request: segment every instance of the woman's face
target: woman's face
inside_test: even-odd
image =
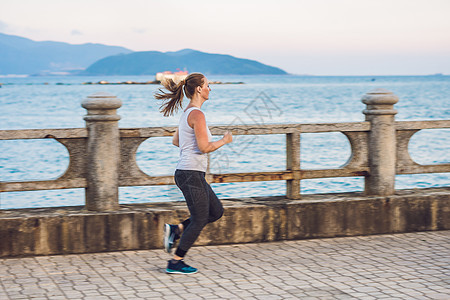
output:
[[[204,81],[202,87],[201,85],[201,89],[200,93],[201,97],[208,101],[209,98],[209,94],[210,90],[211,90],[209,86],[209,82],[207,78],[205,77],[204,76]]]

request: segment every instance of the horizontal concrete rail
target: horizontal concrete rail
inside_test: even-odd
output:
[[[370,122],[350,122],[348,123],[332,123],[298,124],[249,125],[223,126],[209,126],[210,130],[213,135],[221,135],[230,130],[235,135],[285,134],[298,131],[302,133],[342,132],[363,131],[370,131]],[[15,130],[0,130],[0,140],[36,139],[53,138],[59,139],[64,138],[87,138],[88,134],[86,128],[69,128],[65,129],[37,129]],[[120,128],[120,136],[124,138],[133,137],[139,137],[143,138],[172,136],[177,127],[148,127],[144,128]],[[450,128],[450,120],[432,120],[430,121],[399,121],[395,122],[395,126],[396,130],[414,130],[429,129]]]
[[[70,138],[88,138],[87,128],[68,128],[66,129],[37,129],[15,130],[0,130],[0,140],[7,140],[30,139],[38,139],[53,138],[57,139]]]
[[[399,121],[395,122],[395,126],[396,130],[412,130],[431,129],[435,129],[450,128],[450,120],[435,120],[431,121]]]

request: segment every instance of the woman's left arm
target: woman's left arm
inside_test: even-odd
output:
[[[173,144],[174,145],[178,147],[179,147],[179,135],[178,128],[177,128],[173,136],[172,142]]]
[[[188,123],[191,123],[194,130],[197,143],[199,150],[204,153],[208,153],[212,152],[225,145],[232,142],[232,135],[230,132],[226,132],[223,137],[223,138],[217,141],[211,142],[209,140],[207,129],[206,121],[203,113],[198,110],[194,110],[196,111],[191,112],[188,118]]]

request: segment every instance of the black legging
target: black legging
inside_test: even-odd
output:
[[[177,249],[175,254],[180,257],[184,257],[187,252],[196,240],[206,224],[211,223],[221,218],[223,214],[223,207],[220,201],[210,186],[205,179],[205,172],[190,170],[177,170],[175,172],[175,181],[177,185],[183,193],[190,213],[190,218],[182,223],[185,227]]]

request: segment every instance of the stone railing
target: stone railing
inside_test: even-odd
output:
[[[235,135],[286,134],[286,169],[274,172],[207,174],[208,181],[212,183],[284,180],[287,186],[287,199],[300,199],[300,183],[302,179],[365,176],[365,193],[369,195],[388,196],[394,194],[395,174],[435,173],[450,172],[450,163],[434,165],[420,165],[412,160],[408,151],[408,143],[413,134],[422,129],[443,128],[450,128],[450,120],[426,121],[395,121],[394,116],[397,113],[393,106],[399,99],[388,90],[378,89],[366,94],[361,100],[368,106],[363,112],[366,116],[366,122],[310,124],[245,125],[237,126],[210,126],[212,135],[220,135],[230,130]],[[118,186],[174,185],[173,176],[151,176],[141,171],[136,162],[136,152],[140,144],[147,139],[154,137],[172,136],[177,127],[162,127],[119,129],[117,110],[121,105],[121,101],[111,94],[98,93],[87,97],[81,104],[87,111],[85,118],[87,128],[65,129],[6,130],[0,131],[0,140],[35,139],[53,138],[65,146],[69,153],[70,160],[68,168],[62,176],[54,180],[13,182],[0,182],[0,192],[79,188],[86,188],[86,208],[93,211],[114,210],[119,209],[118,194]],[[323,132],[341,132],[349,139],[352,153],[349,161],[340,168],[315,170],[301,169],[300,164],[300,133],[321,133]]]

